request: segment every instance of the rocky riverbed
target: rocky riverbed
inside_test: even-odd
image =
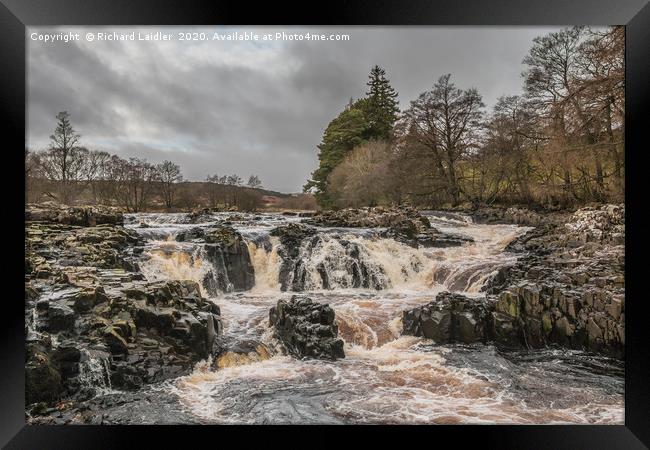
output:
[[[300,215],[217,213],[207,210],[189,214],[127,214],[108,208],[44,205],[26,207],[25,299],[27,416],[31,423],[616,423],[622,422],[625,296],[624,291],[624,205],[604,205],[567,213],[540,214],[523,209],[487,209],[463,212],[420,212],[407,208],[370,208]]]
[[[538,223],[537,227],[508,244],[506,250],[523,255],[514,264],[502,266],[481,288],[487,294],[485,299],[471,299],[443,292],[429,304],[404,313],[404,332],[442,342],[461,342],[492,341],[499,345],[533,347],[538,348],[553,344],[576,349],[587,349],[619,358],[624,358],[625,338],[624,246],[624,206],[609,205],[598,208],[585,208],[569,216],[551,216],[543,220],[534,216],[533,223]],[[526,216],[524,220],[530,224],[530,217]]]

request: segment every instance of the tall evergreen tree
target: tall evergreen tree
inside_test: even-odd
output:
[[[319,152],[319,166],[313,173],[311,178],[304,187],[305,192],[313,189],[318,203],[325,208],[333,207],[333,201],[328,190],[328,178],[333,169],[341,162],[346,154],[355,147],[367,141],[370,128],[370,123],[366,115],[364,105],[366,99],[361,99],[347,106],[328,126],[325,131],[321,142],[318,146]]]
[[[313,172],[312,177],[304,187],[305,191],[313,190],[320,207],[329,208],[334,207],[334,200],[328,187],[330,173],[342,162],[344,158],[351,150],[360,145],[371,140],[387,140],[391,137],[393,128],[399,112],[397,104],[397,94],[386,77],[385,72],[381,67],[375,65],[370,72],[368,83],[369,89],[365,97],[355,101],[351,99],[339,116],[331,121],[324,133],[322,141],[319,145],[319,167]]]
[[[371,70],[367,84],[370,91],[366,92],[367,100],[367,114],[370,121],[373,137],[379,139],[389,139],[398,116],[399,110],[397,98],[398,94],[390,84],[386,76],[385,70],[376,64]]]

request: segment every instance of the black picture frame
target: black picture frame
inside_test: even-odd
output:
[[[2,59],[0,74],[0,101],[5,143],[2,154],[6,185],[3,191],[11,206],[4,222],[6,242],[16,244],[5,258],[0,348],[2,357],[0,393],[0,443],[11,449],[78,448],[114,448],[134,446],[134,435],[153,445],[154,440],[176,446],[204,440],[209,446],[226,445],[226,434],[248,442],[254,429],[238,427],[140,426],[26,426],[24,409],[24,315],[20,255],[25,249],[17,237],[24,233],[24,198],[18,193],[24,160],[20,148],[25,142],[25,26],[40,25],[206,25],[231,24],[264,25],[273,24],[332,25],[626,25],[626,255],[627,327],[625,405],[625,426],[562,425],[558,426],[465,426],[315,427],[264,427],[259,436],[267,442],[289,442],[291,446],[308,445],[321,437],[326,442],[353,431],[365,431],[379,439],[404,432],[409,438],[399,440],[406,445],[416,437],[437,446],[446,440],[456,447],[472,438],[483,448],[608,448],[647,448],[650,444],[649,334],[647,301],[642,294],[645,263],[642,231],[644,227],[643,157],[648,151],[647,129],[650,105],[650,6],[646,0],[549,0],[532,2],[463,0],[436,2],[424,0],[369,0],[361,1],[331,0],[315,5],[311,2],[300,5],[207,0],[184,2],[169,0],[0,0],[0,44]],[[307,433],[306,441],[296,437],[297,432]]]

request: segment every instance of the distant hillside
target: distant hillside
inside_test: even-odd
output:
[[[261,188],[253,188],[198,181],[184,181],[173,184],[173,197],[172,208],[166,209],[161,185],[154,183],[139,185],[126,185],[111,181],[96,181],[92,182],[76,182],[72,184],[72,193],[68,204],[99,204],[122,207],[130,211],[188,211],[200,208],[235,209],[244,211],[293,209],[300,210],[314,210],[318,208],[312,194],[289,194]],[[58,201],[56,183],[49,180],[31,178],[27,185],[27,202]],[[134,207],[132,198],[137,198],[139,202],[143,195],[144,199],[138,207]]]

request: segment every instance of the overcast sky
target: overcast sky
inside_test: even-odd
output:
[[[85,147],[105,150],[123,157],[143,157],[155,163],[169,158],[180,165],[187,180],[204,180],[207,174],[258,174],[267,188],[284,192],[299,192],[318,162],[316,148],[329,121],[337,115],[350,98],[364,96],[368,71],[375,63],[383,67],[398,93],[402,110],[446,72],[460,88],[477,87],[489,108],[501,94],[521,94],[521,63],[535,37],[557,29],[534,27],[411,27],[395,28],[373,27],[176,28],[168,27],[125,28],[31,27],[28,31],[28,117],[27,146],[36,150],[46,148],[59,112],[67,109]],[[237,32],[269,33],[350,34],[350,41],[213,41],[213,32],[230,33]],[[86,32],[150,33],[158,31],[175,34],[172,41],[86,41]],[[57,33],[72,31],[81,33],[81,41],[48,43],[30,40],[31,33]],[[205,32],[210,40],[194,42],[178,41],[176,32]]]

